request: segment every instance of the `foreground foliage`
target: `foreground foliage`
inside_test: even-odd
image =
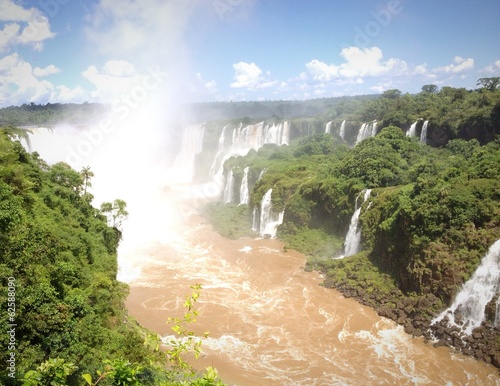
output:
[[[186,321],[194,321],[196,312],[193,306],[199,295],[200,287],[193,287],[194,293],[186,302],[188,309],[184,320],[172,320],[176,332],[191,339],[190,344],[180,341],[171,343],[172,351],[154,350],[160,345],[154,336],[155,345],[144,343],[149,333],[128,316],[124,307],[124,300],[128,293],[128,286],[116,280],[117,270],[117,248],[121,237],[120,224],[127,214],[125,202],[118,199],[111,203],[104,203],[99,211],[91,205],[93,196],[87,191],[92,174],[88,168],[80,173],[61,163],[49,166],[36,153],[28,154],[19,142],[11,140],[19,136],[15,131],[0,129],[0,281],[0,302],[5,305],[12,303],[12,310],[0,312],[0,322],[3,329],[0,338],[2,347],[7,348],[0,352],[0,361],[4,364],[15,355],[14,372],[3,366],[0,372],[0,384],[33,386],[48,385],[179,385],[183,384],[220,385],[216,372],[211,368],[203,377],[196,377],[182,360],[181,355],[192,349],[198,350],[201,342],[180,326]],[[9,324],[14,325],[15,334],[7,335]],[[7,291],[15,288],[15,298]]]

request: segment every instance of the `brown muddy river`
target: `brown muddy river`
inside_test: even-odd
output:
[[[190,293],[189,286],[198,283],[202,285],[202,292],[197,306],[200,312],[197,323],[191,328],[201,335],[208,330],[210,334],[202,346],[202,358],[190,362],[197,370],[213,365],[227,384],[244,386],[287,385],[327,386],[336,385],[500,385],[499,372],[492,366],[452,352],[446,348],[436,348],[419,338],[412,338],[393,322],[379,316],[371,309],[343,296],[336,291],[320,287],[320,274],[304,272],[305,257],[293,251],[284,252],[280,240],[256,240],[248,238],[232,241],[220,236],[196,214],[192,214],[187,221],[177,221],[183,211],[174,205],[155,214],[171,220],[167,228],[157,228],[161,242],[151,243],[147,246],[136,244],[134,248],[126,247],[120,258],[121,279],[128,282],[132,288],[126,303],[130,314],[146,327],[162,335],[171,335],[170,327],[165,324],[168,316],[182,316],[185,296]]]

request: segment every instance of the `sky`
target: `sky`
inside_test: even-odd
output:
[[[500,0],[168,0],[40,0],[36,1],[0,0],[0,107],[24,104],[101,102],[114,104],[118,111],[120,104],[134,105],[149,97],[168,103],[191,102],[271,100],[291,100],[379,93],[396,88],[404,92],[417,93],[427,84],[475,89],[478,78],[500,76]]]

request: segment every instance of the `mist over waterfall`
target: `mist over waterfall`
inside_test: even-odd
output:
[[[496,295],[500,295],[500,238],[491,246],[473,275],[463,286],[461,290],[456,296],[451,306],[432,321],[433,324],[440,321],[445,317],[448,317],[449,324],[458,327],[465,333],[470,335],[475,328],[480,326],[486,317],[486,306]],[[496,305],[495,322],[495,326],[498,326],[499,302],[497,299]]]
[[[343,257],[347,257],[355,254],[360,251],[361,234],[361,230],[359,226],[359,219],[361,212],[362,204],[368,200],[371,194],[371,189],[366,189],[359,194],[356,198],[355,207],[355,211],[351,219],[349,228],[345,239],[344,246],[344,253]],[[363,200],[360,204],[359,200],[361,195],[363,195]]]
[[[249,192],[248,179],[249,167],[245,167],[243,176],[240,188],[240,200],[239,205],[244,205],[249,203]]]
[[[234,188],[235,182],[233,170],[232,169],[228,171],[226,178],[226,182],[223,193],[223,202],[226,203],[232,203],[234,199]]]
[[[187,127],[183,132],[181,149],[175,160],[173,169],[172,170],[172,182],[181,183],[191,183],[195,174],[195,163],[196,155],[202,152],[203,148],[203,140],[205,124],[195,124]]]
[[[406,136],[411,137],[415,137],[416,135],[416,129],[418,122],[419,121],[415,121],[410,127],[406,133]]]
[[[365,123],[361,126],[356,138],[356,144],[360,143],[363,140],[367,138],[372,137],[376,135],[377,123],[377,121],[374,121],[370,123]]]
[[[343,139],[345,140],[345,130],[346,120],[343,120],[340,127],[339,136]]]
[[[420,142],[425,143],[427,143],[427,130],[429,121],[427,120],[425,120],[422,127],[420,137]]]
[[[276,237],[277,227],[282,224],[284,215],[284,211],[280,212],[279,214],[275,214],[272,209],[272,189],[269,189],[262,198],[260,211],[259,234],[262,236],[269,236],[272,238]]]

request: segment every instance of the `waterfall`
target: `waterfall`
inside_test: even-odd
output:
[[[424,122],[421,130],[420,141],[420,142],[425,143],[427,142],[427,129],[429,121],[427,120],[425,121]]]
[[[365,123],[361,126],[356,139],[356,144],[360,143],[363,140],[367,138],[372,137],[376,135],[377,122],[376,120],[370,123]]]
[[[496,310],[494,323],[494,327],[500,327],[500,296],[499,296],[496,303]]]
[[[288,122],[267,124],[263,121],[258,123],[245,126],[242,124],[232,130],[230,145],[225,139],[228,126],[224,128],[219,139],[219,146],[217,154],[213,161],[210,176],[220,189],[224,186],[223,166],[225,161],[233,156],[245,156],[251,149],[258,150],[265,144],[288,145],[290,141],[290,126]]]
[[[332,121],[328,121],[330,122],[327,122],[325,129],[325,134],[327,133],[331,133],[331,129]]]
[[[258,182],[260,181],[267,170],[267,168],[264,168],[264,170],[263,168],[259,174],[257,181]]]
[[[232,168],[228,173],[226,178],[226,182],[223,194],[223,202],[225,203],[229,203],[233,202],[234,198],[234,174]]]
[[[367,201],[371,194],[371,189],[366,189],[361,192],[356,198],[355,207],[355,211],[351,219],[349,229],[345,239],[344,246],[344,255],[341,257],[345,257],[353,255],[359,252],[360,250],[361,234],[361,230],[358,225],[359,217],[361,213],[361,208],[363,203]],[[359,204],[359,198],[363,193],[363,202]]]
[[[210,175],[212,178],[215,176],[216,172],[218,169],[224,153],[225,141],[225,135],[227,128],[230,125],[227,125],[223,127],[221,134],[218,141],[218,148],[217,153],[213,161],[211,166]]]
[[[281,139],[279,145],[289,145],[290,139],[290,127],[289,122],[284,122],[283,124],[283,128],[281,134]]]
[[[276,237],[277,227],[282,223],[284,215],[284,211],[283,211],[277,215],[273,213],[271,200],[272,196],[272,188],[270,188],[263,197],[261,203],[259,233],[262,237],[268,235],[272,238]]]
[[[340,131],[339,134],[342,139],[345,139],[345,130],[346,120],[343,120],[340,127]]]
[[[495,295],[500,294],[500,238],[491,246],[473,275],[463,286],[461,290],[455,298],[451,306],[432,321],[432,324],[440,321],[447,315],[450,325],[460,327],[464,333],[470,335],[475,328],[480,326],[485,319],[485,309],[487,304],[493,299]],[[460,314],[463,324],[459,325],[455,319],[456,312]],[[496,310],[495,325],[498,321],[499,308],[498,310],[499,300],[496,303]]]
[[[249,204],[249,196],[248,177],[249,167],[245,167],[243,176],[240,189],[240,201],[239,205]]]
[[[179,183],[188,183],[192,182],[195,174],[195,165],[196,155],[203,151],[203,140],[205,125],[206,124],[190,125],[183,132],[181,149],[175,160],[173,171],[175,175],[173,179]]]
[[[252,216],[252,229],[254,232],[258,232],[259,230],[259,219],[260,219],[259,215],[259,211],[258,206],[254,206]]]
[[[416,128],[418,121],[415,121],[410,127],[406,133],[406,136],[411,137],[417,136],[416,135]]]

